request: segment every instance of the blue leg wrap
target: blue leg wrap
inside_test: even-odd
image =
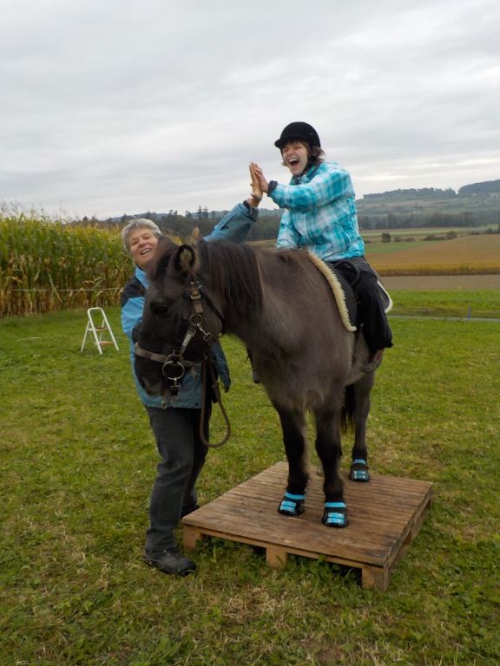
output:
[[[355,459],[352,463],[350,468],[349,479],[354,481],[363,482],[368,482],[370,479],[370,475],[367,462],[363,459]]]
[[[278,509],[278,512],[283,515],[290,516],[297,516],[303,513],[305,509],[305,494],[292,494],[288,492],[285,492],[283,499]]]
[[[347,509],[345,502],[325,502],[325,507],[322,522],[327,526],[340,528],[348,526]]]

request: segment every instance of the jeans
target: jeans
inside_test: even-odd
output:
[[[195,485],[204,464],[207,452],[207,448],[200,439],[199,428],[201,416],[201,409],[170,408],[164,409],[146,407],[161,460],[157,467],[157,475],[152,488],[149,510],[150,525],[146,537],[146,550],[153,553],[174,547],[176,544],[174,530],[183,515],[197,507],[197,497]],[[210,406],[208,403],[204,427],[204,436],[208,439],[208,426],[210,415]]]

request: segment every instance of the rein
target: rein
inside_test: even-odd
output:
[[[214,368],[214,364],[212,359],[203,362],[202,367],[202,406],[201,410],[199,432],[200,438],[204,445],[210,448],[219,448],[225,444],[230,438],[231,434],[231,425],[226,411],[222,402],[221,393]],[[226,431],[221,441],[215,444],[210,443],[205,436],[204,430],[204,426],[207,404],[210,399],[207,389],[207,379],[208,369],[210,372],[211,388],[214,394],[215,402],[219,404],[222,416],[226,427]]]
[[[201,292],[202,287],[195,276],[190,276],[189,284],[184,293],[184,297],[190,299],[192,312],[189,316],[189,324],[180,346],[175,348],[168,354],[163,354],[150,351],[141,347],[136,343],[134,349],[134,353],[149,360],[162,364],[162,374],[172,385],[169,390],[172,400],[176,399],[180,388],[179,384],[185,374],[187,368],[197,364],[186,360],[184,355],[189,345],[199,331],[207,348],[202,365],[202,403],[199,432],[200,438],[204,445],[210,448],[219,448],[228,441],[231,435],[231,427],[227,413],[223,405],[220,391],[214,367],[214,362],[210,351],[214,341],[212,334],[203,328],[203,308]],[[204,435],[204,423],[207,410],[207,402],[210,398],[207,390],[208,376],[208,368],[210,372],[211,388],[214,394],[215,401],[219,404],[226,428],[224,436],[221,441],[216,444],[211,444]],[[223,322],[222,314],[209,297],[205,295],[206,300],[217,317]]]

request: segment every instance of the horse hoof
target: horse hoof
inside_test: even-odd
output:
[[[322,519],[322,523],[327,526],[330,527],[342,528],[348,526],[347,509],[345,502],[325,502],[325,507]]]
[[[350,480],[360,482],[366,482],[370,481],[370,475],[367,462],[362,459],[355,459],[351,465],[350,469],[349,478]]]
[[[286,516],[297,516],[303,513],[305,509],[305,495],[301,494],[293,494],[285,492],[283,499],[278,509],[279,513]]]

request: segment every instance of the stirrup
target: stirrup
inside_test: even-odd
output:
[[[366,482],[370,481],[370,475],[368,465],[365,459],[355,459],[351,464],[349,476],[349,480],[360,482]]]
[[[286,491],[278,509],[278,512],[283,515],[290,516],[297,516],[303,513],[305,509],[305,494],[292,494]]]
[[[348,526],[347,509],[345,502],[325,502],[325,507],[322,519],[322,523],[327,526],[330,527],[342,528]]]

